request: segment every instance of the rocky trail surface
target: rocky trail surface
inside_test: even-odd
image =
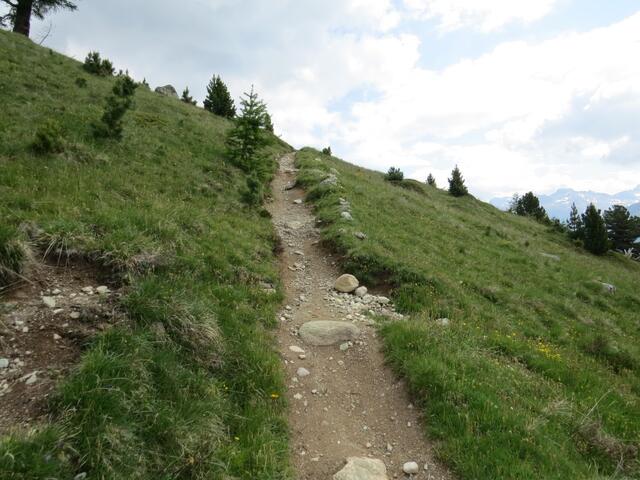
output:
[[[371,314],[399,317],[386,297],[368,294],[364,288],[352,293],[340,293],[335,288],[337,279],[345,273],[338,270],[337,261],[319,245],[320,236],[311,209],[303,203],[304,192],[291,186],[295,183],[294,153],[282,157],[278,174],[273,183],[273,199],[269,208],[282,241],[281,270],[286,292],[285,306],[281,314],[278,341],[287,375],[291,433],[292,463],[298,480],[382,480],[394,478],[406,478],[439,480],[453,478],[435,459],[433,450],[424,436],[418,409],[413,407],[406,393],[405,387],[385,365]],[[341,278],[346,290],[350,290],[352,278]]]

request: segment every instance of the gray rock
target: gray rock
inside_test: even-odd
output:
[[[614,285],[607,283],[600,282],[605,292],[611,294],[615,294],[616,292],[616,288]]]
[[[96,292],[99,294],[108,294],[110,290],[109,289],[107,286],[100,286],[96,288]]]
[[[79,319],[81,316],[80,312],[79,312],[73,311],[75,312],[71,312],[69,316],[72,319]]]
[[[320,186],[327,187],[333,187],[337,186],[338,182],[337,176],[334,174],[329,174],[325,179],[320,182]]]
[[[34,372],[24,377],[23,378],[26,385],[31,385],[37,382],[38,378],[37,377],[37,372]]]
[[[56,299],[52,297],[45,296],[41,298],[45,306],[52,309],[56,307]]]
[[[349,343],[347,342],[343,343],[339,346],[340,351],[347,351],[349,348]]]
[[[345,219],[343,220],[351,221],[354,219],[349,211],[344,211],[342,212],[341,213],[341,218]]]
[[[293,203],[297,205],[299,205],[303,204],[303,200],[301,199],[295,199]]]
[[[441,318],[436,320],[436,323],[441,326],[447,326],[450,324],[450,320],[447,318]]]
[[[354,339],[359,336],[360,332],[358,328],[350,322],[332,321],[313,321],[303,324],[299,331],[300,336],[304,342],[310,345],[323,346],[337,345]]]
[[[297,346],[290,346],[289,349],[291,351],[294,353],[303,354],[305,353],[305,350]]]
[[[406,462],[403,466],[403,471],[405,474],[412,475],[418,474],[420,470],[419,465],[415,462]]]
[[[334,287],[337,291],[344,293],[350,293],[354,291],[359,287],[359,283],[358,279],[354,276],[349,274],[344,274],[338,278],[335,282]]]
[[[355,292],[354,292],[356,296],[361,298],[365,296],[368,292],[368,290],[365,286],[361,286],[357,288],[356,288]]]
[[[385,464],[381,460],[368,458],[351,457],[347,459],[347,465],[341,470],[333,476],[333,480],[388,480]]]
[[[87,478],[87,473],[85,472],[81,472],[83,473],[77,474],[74,478],[74,480],[86,480]]]
[[[361,240],[364,240],[368,237],[367,236],[365,233],[361,232],[355,232],[354,235],[357,238]]]
[[[557,255],[550,254],[546,253],[541,253],[541,257],[542,256],[545,258],[555,261],[559,261],[561,260],[559,256]]]
[[[310,375],[311,374],[310,371],[303,367],[299,367],[296,373],[296,375],[300,378],[304,378]]]
[[[7,369],[10,363],[9,359],[5,358],[0,358],[0,369]]]
[[[164,96],[178,98],[178,94],[175,88],[171,85],[164,85],[166,86],[156,87],[155,92]]]

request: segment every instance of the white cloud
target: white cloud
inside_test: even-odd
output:
[[[580,184],[597,190],[604,177],[617,189],[623,189],[639,171],[638,159],[612,172],[611,158],[625,146],[634,145],[632,135],[640,135],[633,123],[617,125],[615,135],[585,134],[586,142],[579,149],[567,137],[547,136],[546,129],[570,119],[579,131],[583,117],[576,113],[576,99],[585,98],[592,109],[622,98],[635,99],[635,115],[640,114],[640,64],[634,61],[640,54],[640,13],[617,24],[587,32],[564,35],[539,43],[513,42],[500,45],[491,52],[476,59],[463,61],[439,71],[423,69],[416,63],[396,74],[392,81],[381,80],[375,84],[382,93],[380,100],[355,104],[340,138],[354,160],[381,169],[391,164],[399,164],[419,176],[448,158],[450,168],[453,163],[460,163],[476,192],[485,196],[532,189],[545,190],[563,185]],[[429,149],[417,149],[428,139]]]
[[[542,18],[551,12],[559,0],[404,0],[405,7],[413,13],[428,18],[437,18],[441,29],[445,31],[449,31],[466,27],[470,27],[484,31],[493,31],[513,22],[530,23]]]

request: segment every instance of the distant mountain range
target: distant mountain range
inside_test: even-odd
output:
[[[568,188],[560,189],[550,195],[539,195],[538,197],[542,205],[546,210],[549,216],[563,220],[567,219],[569,215],[571,204],[575,203],[578,209],[582,214],[590,202],[594,204],[603,211],[617,204],[626,206],[633,215],[640,215],[640,184],[634,189],[611,195],[609,194],[590,191],[576,191]],[[505,210],[509,207],[510,197],[493,198],[490,203],[499,208]]]

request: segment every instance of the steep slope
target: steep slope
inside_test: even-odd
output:
[[[299,183],[307,188],[309,200],[315,203],[325,242],[342,255],[344,268],[369,284],[381,283],[391,288],[396,307],[411,315],[411,320],[398,322],[380,321],[388,360],[408,381],[417,403],[424,407],[427,433],[440,442],[439,455],[463,478],[595,478],[609,475],[638,476],[638,439],[640,435],[640,352],[638,340],[640,265],[613,253],[599,259],[575,248],[561,235],[527,219],[509,215],[470,197],[455,199],[446,192],[411,181],[396,185],[384,181],[382,175],[349,164],[306,148],[298,154]],[[613,294],[602,283],[615,285]]]
[[[9,359],[10,369],[0,370],[0,379],[12,388],[22,382],[14,366],[28,372],[40,346],[30,343],[40,329],[37,319],[29,319],[29,328],[13,330],[12,315],[23,306],[40,306],[44,299],[28,295],[54,288],[40,271],[69,272],[78,263],[87,263],[110,280],[119,297],[112,306],[122,320],[93,337],[72,338],[68,330],[70,320],[64,307],[58,314],[60,345],[76,343],[84,351],[68,378],[55,379],[46,368],[32,385],[22,380],[25,402],[42,381],[58,384],[45,406],[49,421],[37,420],[28,430],[0,431],[0,478],[71,478],[83,472],[90,478],[252,478],[279,479],[287,477],[288,447],[282,401],[272,394],[283,389],[280,366],[268,332],[282,296],[278,289],[274,232],[267,213],[246,208],[240,199],[247,178],[224,160],[224,135],[230,123],[202,110],[138,87],[134,109],[126,115],[122,141],[94,140],[90,124],[99,119],[114,79],[87,75],[78,62],[39,47],[19,36],[0,31],[0,263],[5,273],[22,269],[21,277],[5,275],[0,296],[0,356]],[[36,129],[53,122],[64,145],[57,154],[37,155],[31,149]],[[273,137],[269,149],[271,159],[290,149]],[[67,293],[64,286],[57,302],[65,304],[85,293]],[[16,348],[24,344],[32,353]]]

